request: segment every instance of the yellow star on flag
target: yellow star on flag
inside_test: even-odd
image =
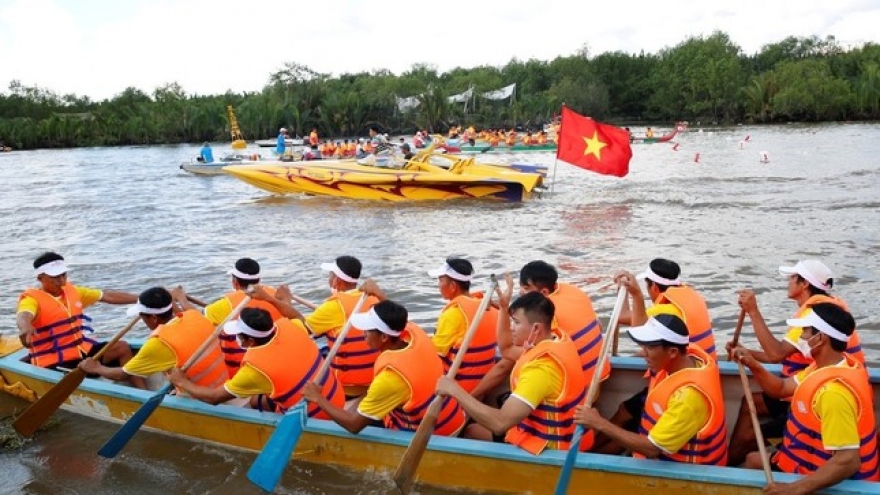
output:
[[[595,156],[597,160],[601,160],[601,149],[609,145],[598,138],[598,132],[594,131],[592,138],[583,137],[585,144],[584,156],[591,154]]]

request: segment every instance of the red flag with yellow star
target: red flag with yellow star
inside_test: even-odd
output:
[[[621,177],[627,175],[629,163],[632,156],[629,132],[614,126],[601,123],[580,115],[566,107],[563,107],[558,139],[557,158],[573,165],[603,174]]]

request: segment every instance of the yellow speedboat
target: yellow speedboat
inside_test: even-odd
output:
[[[285,163],[226,166],[224,172],[257,187],[276,194],[307,194],[359,199],[398,201],[438,200],[473,198],[517,202],[530,198],[534,189],[544,182],[540,173],[519,172],[508,167],[478,164],[472,159],[454,159],[448,168],[431,163],[431,155],[425,153],[397,168],[388,168],[372,166],[350,161]]]

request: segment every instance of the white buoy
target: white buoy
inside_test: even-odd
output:
[[[759,152],[759,162],[762,163],[768,163],[770,162],[769,153],[768,151],[763,151]]]

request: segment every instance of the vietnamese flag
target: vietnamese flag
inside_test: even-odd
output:
[[[564,161],[573,165],[599,173],[621,177],[627,175],[632,152],[630,145],[630,137],[627,131],[611,125],[603,124],[592,119],[580,115],[567,107],[563,107],[558,140],[557,159]]]

